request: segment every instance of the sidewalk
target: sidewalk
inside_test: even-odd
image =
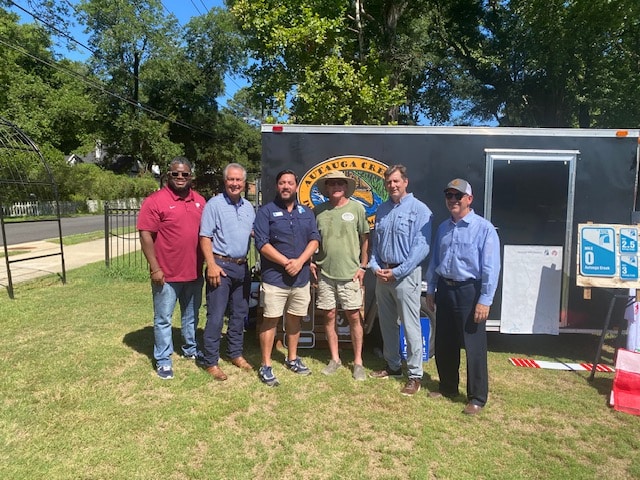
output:
[[[8,246],[9,252],[23,251],[28,252],[17,255],[10,255],[12,281],[14,285],[43,276],[62,273],[62,258],[60,254],[60,245],[45,241],[36,241]],[[105,239],[99,239],[68,246],[63,246],[65,267],[67,271],[95,262],[105,261]],[[0,289],[8,289],[8,279],[6,259],[2,257],[0,271]],[[14,262],[21,259],[40,255],[52,255],[47,257]],[[135,243],[131,249],[139,249],[139,241],[131,239]]]

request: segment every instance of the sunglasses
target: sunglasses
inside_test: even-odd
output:
[[[454,198],[458,201],[459,201],[467,194],[465,194],[461,192],[454,192],[456,193],[450,192],[445,192],[445,198],[449,200]]]
[[[168,173],[175,178],[182,176],[183,178],[187,178],[191,177],[191,173],[189,172],[184,172],[172,171]]]

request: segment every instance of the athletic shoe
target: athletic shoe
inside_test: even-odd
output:
[[[172,379],[174,376],[173,372],[172,367],[168,365],[163,365],[165,366],[159,366],[157,369],[157,373],[158,377],[164,380]]]
[[[303,376],[309,375],[312,373],[310,369],[304,365],[299,357],[291,361],[285,358],[285,364],[291,371],[300,375],[305,375]]]
[[[328,364],[322,371],[321,373],[325,375],[332,375],[336,373],[338,369],[342,366],[342,362],[337,362],[332,359]]]
[[[353,370],[353,378],[358,381],[362,381],[366,380],[366,375],[364,367],[361,365],[355,364]]]
[[[259,370],[259,378],[262,382],[271,387],[279,386],[279,382],[273,373],[271,366],[262,366]]]

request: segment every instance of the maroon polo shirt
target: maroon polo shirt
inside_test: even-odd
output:
[[[167,282],[183,282],[197,280],[202,274],[203,257],[199,247],[199,235],[200,221],[206,202],[203,196],[193,190],[184,198],[176,195],[167,185],[149,196],[143,201],[137,221],[137,230],[145,230],[156,234],[154,244],[156,257]]]

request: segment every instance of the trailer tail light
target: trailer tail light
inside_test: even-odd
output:
[[[275,125],[273,126],[272,127],[272,132],[274,133],[278,133],[283,132],[283,125]]]
[[[627,137],[629,132],[626,130],[620,130],[616,131],[616,137]]]

